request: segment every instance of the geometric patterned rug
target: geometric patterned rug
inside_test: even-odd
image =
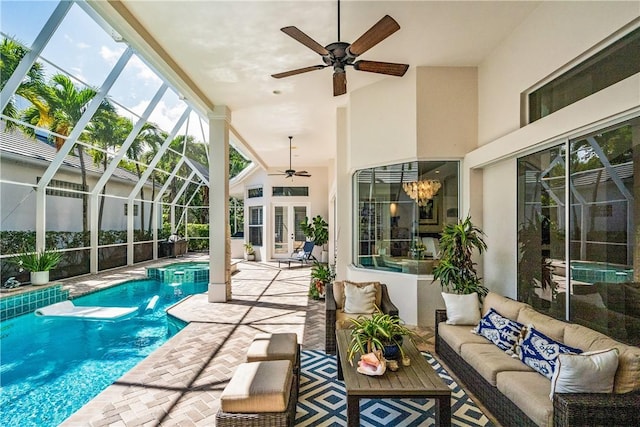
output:
[[[301,352],[301,367],[300,394],[297,406],[295,426],[331,426],[340,427],[346,425],[346,396],[343,382],[336,379],[337,366],[335,357],[318,350],[306,350]],[[434,400],[428,399],[360,399],[360,425],[380,427],[389,426],[434,426]],[[482,426],[493,427],[493,425],[474,403],[433,357],[428,353],[422,352],[426,359],[452,391],[452,426]]]

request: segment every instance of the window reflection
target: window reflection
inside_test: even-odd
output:
[[[438,257],[438,242],[442,228],[447,223],[456,223],[458,219],[458,161],[415,161],[361,170],[354,175],[357,205],[355,216],[356,244],[354,250],[354,263],[360,267],[372,269],[413,274],[431,274]],[[418,186],[434,185],[433,190],[411,191]]]
[[[640,282],[636,263],[638,240],[634,231],[637,223],[636,196],[634,189],[634,181],[638,141],[640,137],[640,119],[635,119],[619,126],[573,140],[569,143],[521,158],[518,162],[519,195],[518,210],[519,227],[518,298],[558,318],[566,319],[567,300],[566,295],[570,295],[568,320],[584,325],[625,342],[636,345],[640,342]],[[567,254],[565,247],[565,233],[569,238]],[[565,194],[569,195],[567,205]]]

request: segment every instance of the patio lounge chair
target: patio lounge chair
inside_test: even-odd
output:
[[[301,266],[313,260],[317,261],[314,255],[313,257],[312,251],[315,245],[313,241],[306,241],[303,246],[297,249],[292,253],[290,258],[278,259],[278,265],[280,268],[281,263],[287,263],[290,269],[291,262],[300,262]]]

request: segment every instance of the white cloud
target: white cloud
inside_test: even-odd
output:
[[[100,51],[100,55],[109,65],[114,66],[124,51],[124,48],[112,49],[106,46],[101,46]]]
[[[130,61],[131,66],[137,70],[136,76],[143,80],[146,85],[153,82],[158,83],[162,81],[153,70],[152,70],[135,54]]]
[[[91,47],[91,45],[87,43],[83,42],[80,42],[75,45],[80,49],[86,49],[90,47]]]
[[[156,106],[152,113],[149,121],[155,124],[168,133],[172,131],[177,121],[184,112],[185,106],[182,102],[172,106],[166,104],[162,99]],[[185,129],[186,121],[179,133],[183,134],[185,130],[194,137],[199,141],[203,140],[202,130],[196,114],[192,112],[189,121],[189,128]],[[149,104],[150,100],[144,100],[131,108],[132,111],[141,116]],[[208,132],[208,127],[205,122],[204,127],[204,132]],[[208,135],[204,135],[206,136],[208,140]]]

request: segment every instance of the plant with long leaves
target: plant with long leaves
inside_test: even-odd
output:
[[[447,224],[444,228],[440,240],[441,257],[438,264],[433,270],[434,281],[439,280],[443,289],[459,294],[470,294],[476,291],[480,297],[487,294],[488,289],[482,285],[481,280],[478,276],[473,258],[475,249],[481,254],[486,250],[487,246],[483,238],[484,232],[472,223],[470,215],[456,224]]]
[[[411,340],[414,336],[414,332],[407,328],[402,320],[396,315],[385,314],[376,307],[376,311],[369,317],[360,315],[355,319],[350,319],[353,325],[348,352],[348,359],[351,364],[356,353],[365,354],[378,350],[383,351],[385,346],[397,344],[403,359],[405,355],[401,345],[403,336],[408,336]]]

